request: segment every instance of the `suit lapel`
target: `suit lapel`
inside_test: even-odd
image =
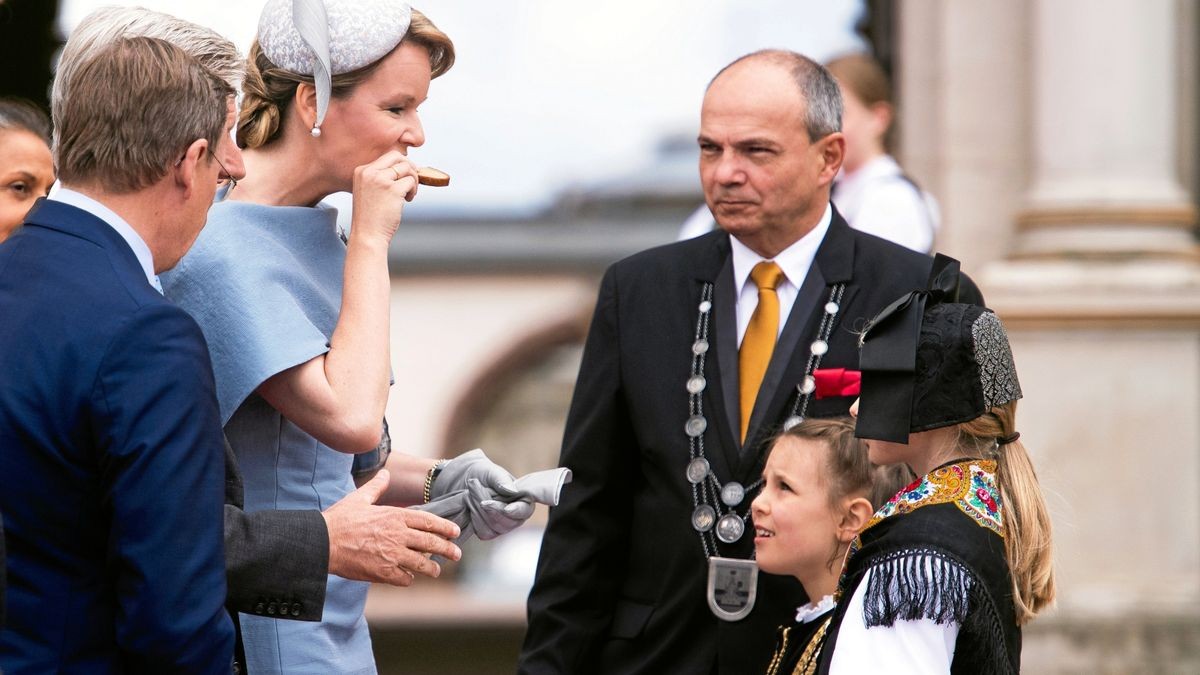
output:
[[[715,344],[720,371],[720,391],[727,424],[722,435],[722,447],[730,467],[738,467],[741,443],[738,434],[740,426],[738,351],[736,319],[736,306],[731,256],[727,256],[715,283],[713,320],[717,339]],[[725,474],[732,476],[732,472]]]
[[[705,435],[708,445],[706,455],[715,473],[724,481],[732,477],[737,463],[738,447],[734,440],[736,435],[736,400],[737,381],[736,358],[736,317],[734,313],[731,290],[724,289],[725,283],[731,283],[730,247],[727,234],[719,231],[705,236],[710,239],[710,244],[694,261],[695,281],[683,303],[686,308],[689,325],[695,326],[703,283],[714,284],[714,295],[708,330],[709,349],[705,363],[705,376],[707,385],[703,394],[704,414],[709,424],[709,432]],[[733,422],[730,421],[727,389],[731,380],[734,394]],[[691,343],[682,343],[679,348],[686,348]]]

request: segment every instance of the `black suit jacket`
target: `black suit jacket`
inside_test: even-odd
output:
[[[805,595],[796,579],[760,574],[756,609],[738,623],[718,620],[706,606],[707,565],[699,537],[689,525],[694,501],[684,472],[690,454],[684,428],[689,413],[686,389],[702,284],[715,283],[703,406],[708,423],[704,438],[707,457],[719,480],[749,484],[761,474],[765,446],[789,414],[832,284],[847,284],[822,367],[858,368],[857,336],[866,320],[903,293],[925,287],[932,258],[849,228],[837,211],[799,292],[764,379],[743,451],[738,442],[737,348],[729,237],[721,231],[647,251],[613,265],[604,276],[566,427],[561,464],[573,470],[575,479],[550,517],[528,606],[529,622],[518,670],[529,674],[635,673],[748,674],[765,672],[779,624],[789,623]],[[845,415],[853,399],[846,397],[810,401],[808,416]],[[743,536],[736,544],[721,547],[721,555],[748,559],[753,551],[753,536]],[[983,301],[967,279],[963,301]]]

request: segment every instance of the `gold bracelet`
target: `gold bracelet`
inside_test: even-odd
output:
[[[440,460],[430,467],[426,475],[424,483],[423,495],[424,503],[429,503],[431,499],[431,494],[433,483],[449,460]]]

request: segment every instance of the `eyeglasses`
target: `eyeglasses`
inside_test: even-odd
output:
[[[227,169],[212,150],[209,148],[209,153],[213,160],[217,162],[223,173],[226,178],[218,178],[218,185],[222,185],[227,180],[230,185],[230,190],[234,189],[237,185],[237,181]]]

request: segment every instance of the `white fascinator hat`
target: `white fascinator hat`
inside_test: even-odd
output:
[[[327,111],[332,89],[332,77],[365,67],[383,58],[397,46],[408,31],[412,14],[411,6],[401,0],[268,0],[261,14],[258,29],[258,41],[265,56],[275,65],[293,73],[313,76],[317,98],[317,115],[312,131],[312,136],[320,136],[320,127]]]

